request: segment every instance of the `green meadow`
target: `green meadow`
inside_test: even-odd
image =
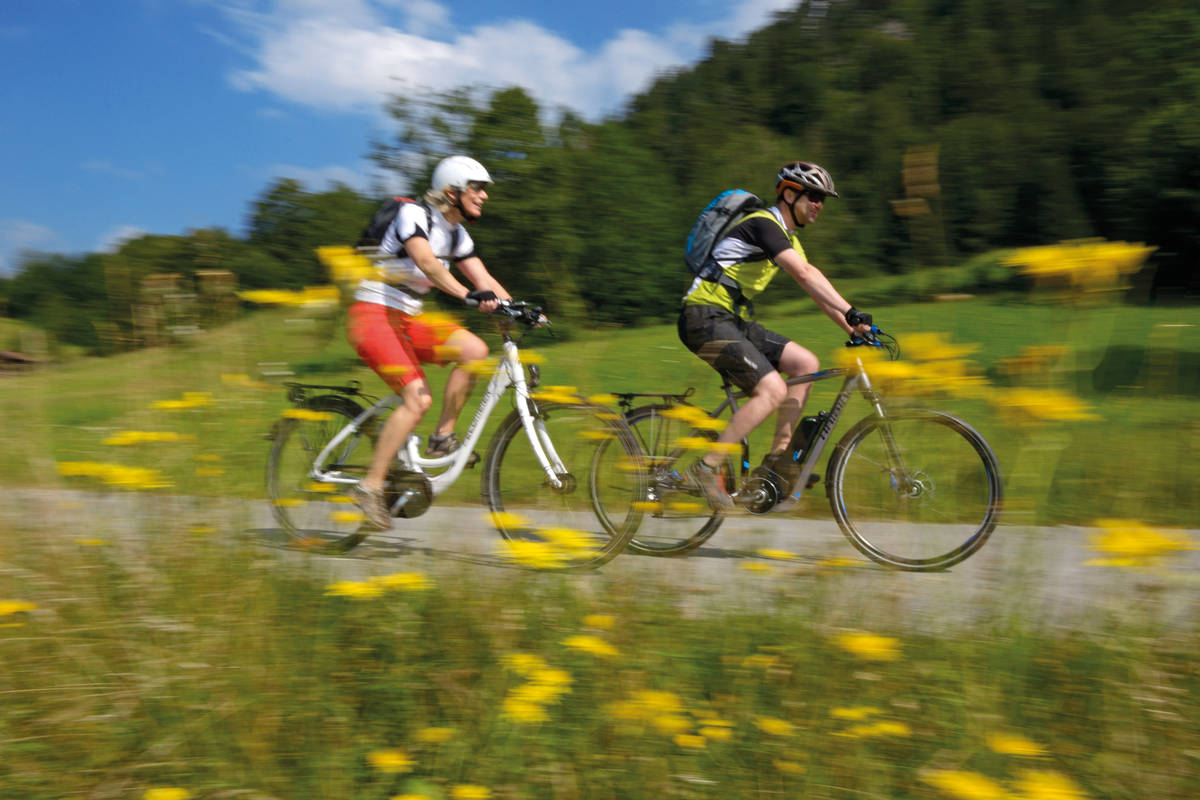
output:
[[[331,557],[272,548],[241,535],[247,520],[214,511],[211,522],[159,512],[180,496],[261,501],[268,429],[287,406],[281,379],[333,384],[356,379],[372,393],[383,389],[346,345],[337,309],[277,308],[248,311],[237,321],[165,348],[96,359],[74,358],[0,380],[0,483],[39,507],[0,506],[0,798],[350,798],[362,800],[500,798],[1189,798],[1200,795],[1200,640],[1192,614],[1166,621],[1153,588],[1163,580],[1189,585],[1176,557],[1196,546],[1197,475],[1199,346],[1194,309],[999,296],[870,304],[879,326],[897,335],[917,372],[944,378],[910,401],[952,411],[974,424],[994,446],[1006,479],[1006,525],[1096,526],[1095,567],[1147,577],[1128,609],[1073,628],[1019,613],[993,614],[951,635],[931,617],[886,630],[870,612],[842,612],[845,570],[874,567],[833,561],[796,567],[796,588],[759,605],[683,613],[691,588],[663,580],[636,579],[618,569],[575,575],[453,563],[431,574],[401,560],[366,564],[355,577],[334,577]],[[557,339],[536,331],[524,344],[539,357],[545,384],[574,387],[580,394],[696,389],[695,402],[715,405],[719,388],[708,368],[679,346],[672,326],[603,330],[559,320]],[[842,355],[842,336],[806,302],[763,307],[762,321],[808,345],[830,366]],[[100,502],[89,530],[55,528],[56,496],[46,488],[137,494],[137,519],[105,519]],[[479,507],[479,475],[469,470],[438,504]],[[818,384],[811,409],[831,399],[838,385]],[[820,492],[803,513],[829,517]],[[1036,571],[1006,577],[1018,595]],[[864,413],[852,402],[843,429]],[[881,580],[923,580],[877,570]]]

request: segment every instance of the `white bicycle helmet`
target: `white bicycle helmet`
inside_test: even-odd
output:
[[[447,187],[460,191],[465,189],[470,182],[480,182],[488,184],[493,182],[487,170],[477,161],[469,157],[461,155],[452,155],[439,162],[432,175],[431,188],[434,193],[442,193]]]
[[[835,198],[839,197],[829,172],[815,163],[797,161],[782,166],[777,174],[776,189],[778,195],[786,186],[801,192],[810,190],[817,191]]]

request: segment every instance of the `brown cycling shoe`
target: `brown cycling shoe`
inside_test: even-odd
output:
[[[350,488],[350,495],[365,516],[365,523],[379,530],[389,530],[392,526],[392,518],[386,506],[382,488],[365,488],[359,483]]]
[[[424,453],[426,457],[438,457],[448,455],[458,450],[461,444],[454,432],[441,436],[435,434],[431,434],[426,448]]]
[[[734,507],[734,502],[725,487],[723,478],[720,472],[707,464],[702,460],[698,460],[688,470],[689,476],[706,497],[711,508],[715,511],[725,511]]]

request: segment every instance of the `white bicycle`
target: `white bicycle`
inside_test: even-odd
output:
[[[502,396],[511,396],[514,408],[493,433],[482,461],[482,500],[500,534],[509,542],[536,542],[558,547],[558,567],[597,567],[623,551],[636,529],[637,513],[597,515],[602,503],[637,490],[640,475],[624,466],[638,459],[639,448],[621,415],[555,387],[538,393],[540,371],[536,364],[523,364],[518,347],[526,332],[546,322],[540,309],[521,302],[507,302],[496,309],[504,347],[458,451],[441,457],[424,457],[419,436],[412,434],[398,453],[385,485],[385,498],[394,518],[417,518],[478,459],[474,449]],[[346,551],[364,539],[363,516],[347,492],[365,476],[381,425],[400,400],[394,393],[378,399],[362,392],[357,381],[338,386],[287,382],[288,398],[292,404],[267,437],[273,441],[267,467],[267,490],[275,517],[295,543]],[[596,446],[601,442],[621,448],[628,460],[595,459]]]

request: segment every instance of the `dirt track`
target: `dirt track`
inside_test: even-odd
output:
[[[643,592],[666,584],[683,590],[685,614],[715,609],[754,608],[818,590],[828,594],[821,605],[831,624],[877,622],[879,628],[919,628],[930,633],[1012,615],[1031,617],[1070,627],[1103,630],[1112,617],[1136,614],[1171,627],[1195,626],[1200,618],[1200,550],[1184,551],[1160,569],[1127,569],[1084,565],[1098,554],[1089,548],[1089,531],[1081,528],[1001,525],[981,551],[948,572],[928,574],[896,572],[865,561],[845,540],[832,520],[809,520],[769,516],[730,518],[706,546],[684,557],[665,559],[623,554],[597,572],[568,576],[584,588],[602,581],[632,582]],[[138,541],[159,526],[154,520],[173,520],[238,532],[240,540],[286,559],[312,559],[335,579],[410,570],[445,576],[469,574],[477,582],[538,579],[533,572],[512,568],[494,554],[499,542],[479,507],[434,508],[418,519],[397,521],[392,530],[371,536],[367,543],[343,557],[298,553],[287,548],[265,502],[226,501],[117,492],[105,494],[34,490],[7,490],[0,504],[0,528],[35,528],[51,536],[108,538],[136,555]],[[756,553],[764,548],[789,552],[790,560],[766,559]],[[830,558],[839,558],[844,566],[823,566]],[[42,509],[42,519],[31,519],[30,509]],[[1193,542],[1200,542],[1200,532],[1191,531]]]

